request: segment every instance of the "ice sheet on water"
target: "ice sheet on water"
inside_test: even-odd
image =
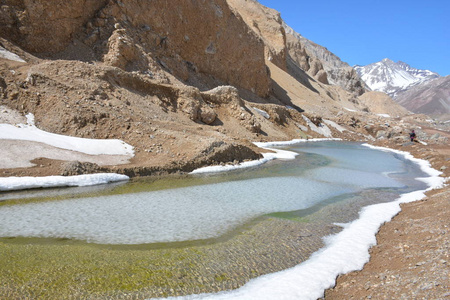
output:
[[[255,217],[272,212],[289,211],[307,208],[327,198],[351,191],[345,188],[298,177],[278,177],[236,181],[143,193],[71,200],[0,207],[0,236],[5,237],[13,236],[71,238],[106,244],[136,244],[204,239],[218,236]]]
[[[343,168],[336,168],[329,167],[325,168],[315,169],[308,173],[309,176],[319,181],[327,182],[338,185],[343,185],[350,186],[355,189],[358,190],[370,188],[385,187],[389,187],[398,188],[404,186],[404,185],[389,177],[383,174],[374,173],[356,170],[351,170]]]
[[[314,144],[308,147],[294,147],[293,150],[310,153],[320,154],[335,160],[332,166],[374,173],[380,173],[399,172],[403,171],[403,163],[405,159],[400,155],[387,154],[367,147],[360,147],[353,144],[331,142],[326,143]]]

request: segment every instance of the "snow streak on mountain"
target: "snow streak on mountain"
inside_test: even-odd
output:
[[[364,66],[356,66],[354,67],[358,73],[365,82],[372,90],[377,91],[385,92],[393,98],[395,98],[398,93],[416,85],[421,84],[435,78],[440,78],[439,74],[433,72],[428,70],[421,70],[413,68],[407,64],[400,61],[396,63],[391,60],[386,58],[379,62]]]

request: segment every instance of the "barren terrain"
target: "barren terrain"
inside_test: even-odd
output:
[[[22,1],[4,1],[0,15],[0,123],[18,126],[27,122],[26,114],[34,114],[36,127],[49,133],[95,139],[118,139],[134,147],[135,156],[90,155],[54,147],[42,142],[34,142],[11,139],[0,139],[0,177],[21,176],[72,175],[89,173],[112,172],[137,177],[187,173],[205,165],[232,164],[260,158],[263,150],[255,146],[253,142],[332,137],[370,143],[410,152],[416,157],[427,160],[446,177],[450,176],[450,124],[436,121],[426,115],[412,114],[384,94],[368,92],[356,72],[323,47],[308,41],[287,27],[278,12],[264,7],[255,1],[231,0],[183,1],[150,1],[134,0],[112,1]],[[409,299],[422,298],[443,299],[448,297],[449,194],[448,187],[428,193],[428,199],[415,203],[405,204],[401,213],[379,231],[377,246],[373,247],[371,260],[362,271],[340,277],[335,288],[327,291],[326,297],[330,299],[370,298],[375,299]],[[409,143],[408,132],[416,129],[419,143]]]

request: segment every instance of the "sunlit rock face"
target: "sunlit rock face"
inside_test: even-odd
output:
[[[5,13],[4,18],[0,18],[0,25],[8,29],[0,34],[0,36],[16,43],[25,50],[43,57],[56,57],[66,59],[91,60],[103,61],[108,64],[129,71],[157,73],[161,68],[184,81],[190,81],[193,85],[199,80],[204,84],[221,82],[243,88],[253,92],[260,96],[267,96],[270,90],[270,81],[264,58],[264,43],[247,26],[241,17],[232,12],[225,0],[200,2],[194,1],[159,1],[125,0],[120,2],[108,1],[58,1],[54,2],[38,1],[23,1],[3,6]],[[21,27],[16,26],[20,18]]]

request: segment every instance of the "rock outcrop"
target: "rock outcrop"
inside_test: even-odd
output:
[[[132,0],[114,1],[59,1],[55,2],[35,1],[13,1],[2,6],[3,13],[0,26],[7,29],[0,36],[16,43],[24,49],[41,57],[101,61],[128,71],[147,72],[150,77],[167,77],[162,71],[168,72],[177,78],[196,86],[209,88],[220,83],[231,84],[251,91],[260,96],[267,96],[270,89],[270,79],[264,60],[264,43],[248,28],[243,20],[231,10],[225,0],[200,2],[194,1],[154,1]]]
[[[340,86],[356,96],[362,95],[367,89],[367,87],[355,70],[346,63],[340,60],[340,58],[335,55],[326,48],[315,43],[305,38],[284,23],[284,27],[286,32],[289,43],[289,52],[294,60],[299,63],[303,70],[307,71],[311,75],[321,82]]]

